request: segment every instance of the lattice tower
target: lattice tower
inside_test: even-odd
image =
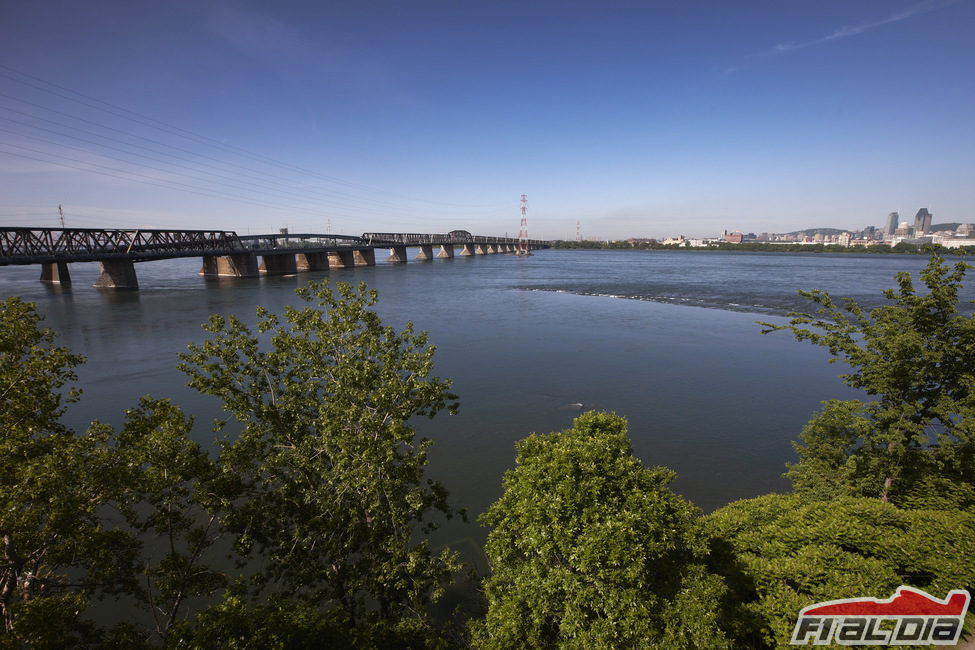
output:
[[[518,254],[529,254],[529,245],[527,225],[527,194],[521,194],[521,220],[519,236]]]

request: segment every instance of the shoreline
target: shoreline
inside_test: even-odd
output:
[[[760,243],[724,244],[695,247],[674,245],[652,244],[631,245],[625,242],[573,242],[553,241],[551,250],[588,250],[713,252],[768,253],[832,253],[845,255],[854,254],[885,255],[929,255],[935,253],[946,255],[958,255],[975,254],[975,247],[948,248],[938,245],[925,245],[920,247],[912,244],[901,243],[892,247],[887,245],[842,247],[837,245],[815,244],[764,244]]]

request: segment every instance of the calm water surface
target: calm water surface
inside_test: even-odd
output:
[[[39,284],[39,267],[0,267],[0,296],[17,295],[36,302],[48,325],[62,332],[61,342],[89,358],[79,373],[84,399],[69,412],[70,424],[81,429],[93,418],[120,424],[122,410],[136,404],[140,394],[171,398],[197,417],[196,437],[211,442],[209,422],[220,415],[219,404],[187,389],[175,357],[189,342],[203,340],[200,324],[212,313],[236,314],[252,321],[257,304],[277,310],[297,302],[292,290],[312,280],[365,282],[380,292],[379,312],[387,323],[400,327],[410,320],[437,345],[436,374],[452,378],[461,402],[460,414],[417,423],[420,434],[432,438],[431,472],[445,483],[455,504],[477,515],[500,496],[502,473],[514,464],[514,442],[532,433],[570,427],[577,403],[627,416],[635,452],[647,464],[669,466],[679,474],[673,487],[707,511],[736,499],[789,488],[781,473],[794,456],[791,443],[822,400],[854,395],[837,378],[843,367],[828,364],[825,350],[794,342],[784,333],[761,336],[756,320],[784,321],[785,313],[805,306],[795,290],[821,288],[876,306],[897,271],[919,272],[927,259],[913,256],[627,251],[540,251],[528,259],[498,255],[415,263],[392,265],[247,280],[203,280],[198,258],[137,264],[140,292],[104,292],[91,287],[98,273],[98,264],[72,264],[73,285],[67,291]],[[444,540],[477,548],[486,533],[476,522],[451,525]]]

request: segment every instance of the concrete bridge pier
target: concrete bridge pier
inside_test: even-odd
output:
[[[237,278],[250,277],[255,277],[259,275],[256,255],[252,253],[241,253],[224,256],[204,256],[200,275],[207,277],[233,277]]]
[[[327,253],[297,253],[295,259],[297,272],[322,271],[328,270],[329,266]]]
[[[420,245],[420,251],[416,257],[417,260],[426,261],[433,259],[432,245]]]
[[[486,245],[484,244],[477,244],[475,250],[477,255],[484,255],[488,254],[488,249]]]
[[[392,263],[407,263],[407,252],[405,246],[396,246],[390,248],[390,254],[386,261]]]
[[[353,251],[349,250],[350,251],[331,251],[327,253],[328,259],[328,265],[330,269],[350,268],[354,266],[355,262],[353,256]]]
[[[44,263],[42,266],[42,271],[40,279],[41,282],[66,285],[71,283],[68,264],[64,262],[55,262],[51,263]]]
[[[450,244],[443,244],[440,251],[437,256],[439,258],[454,258],[454,246]]]
[[[369,248],[370,249],[358,250],[353,250],[353,261],[355,266],[375,266],[375,249]]]
[[[498,244],[490,244],[492,245],[488,245],[488,254],[496,254],[500,252],[500,245]]]
[[[126,289],[139,289],[133,261],[125,259],[107,260],[100,262],[101,270],[101,274],[93,286],[97,288]]]
[[[259,271],[268,275],[273,275],[292,274],[297,273],[297,267],[294,253],[286,253],[284,254],[266,254],[262,255],[262,260]]]
[[[471,244],[465,244],[461,253],[461,256],[468,256],[475,255],[475,245]]]

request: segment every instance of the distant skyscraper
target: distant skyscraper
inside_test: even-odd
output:
[[[899,223],[899,215],[897,211],[889,213],[886,226],[885,233],[889,235],[893,235],[897,228]]]
[[[927,208],[921,208],[917,213],[915,217],[915,223],[914,225],[915,231],[918,235],[929,232],[931,228],[932,218],[933,215],[929,212]]]

